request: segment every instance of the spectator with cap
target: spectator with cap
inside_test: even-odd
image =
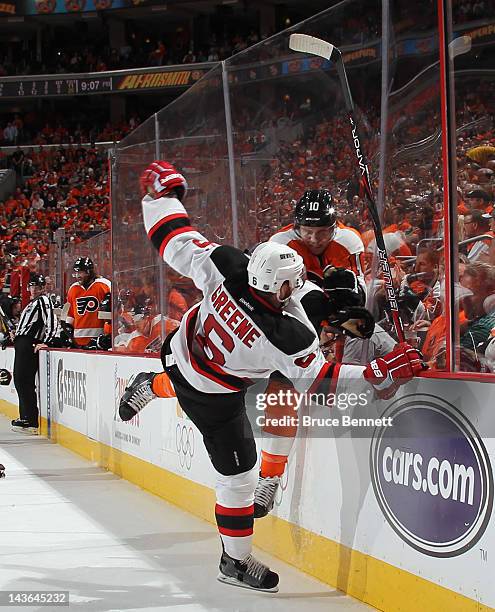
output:
[[[492,208],[490,205],[490,196],[487,192],[482,189],[476,189],[469,191],[466,195],[466,203],[469,209],[475,209],[479,210],[483,212],[489,212]]]
[[[32,273],[28,284],[31,300],[22,312],[16,329],[14,341],[15,354],[13,376],[14,374],[14,383],[19,399],[19,418],[11,421],[12,429],[19,432],[36,434],[38,432],[39,416],[36,388],[36,375],[39,365],[39,349],[47,347],[54,337],[57,330],[57,321],[53,306],[45,291],[46,282],[44,276],[36,273]]]

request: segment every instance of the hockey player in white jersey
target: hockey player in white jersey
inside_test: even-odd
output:
[[[274,370],[291,379],[299,392],[326,392],[340,380],[353,377],[367,380],[381,396],[388,396],[423,369],[420,353],[408,345],[400,345],[389,355],[366,366],[348,366],[327,362],[322,354],[316,334],[300,303],[290,295],[304,284],[304,268],[302,258],[289,246],[265,242],[256,248],[250,259],[241,251],[230,246],[213,244],[193,227],[182,204],[187,188],[186,180],[172,165],[162,160],[151,163],[141,176],[143,219],[148,236],[167,264],[183,275],[190,277],[203,294],[203,300],[185,314],[178,329],[167,337],[162,348],[163,373],[139,373],[128,386],[120,402],[119,413],[123,420],[129,420],[155,398],[168,396],[171,381],[180,405],[201,432],[217,476],[215,515],[223,548],[218,579],[223,582],[256,590],[274,592],[278,590],[279,576],[251,555],[254,520],[254,493],[258,480],[256,445],[245,407],[245,392],[255,379],[268,378]]]

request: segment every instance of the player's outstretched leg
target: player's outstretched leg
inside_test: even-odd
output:
[[[131,378],[120,401],[119,408],[119,412],[120,418],[124,421],[129,421],[150,402],[157,397],[153,390],[152,386],[156,373],[154,372],[141,372]]]

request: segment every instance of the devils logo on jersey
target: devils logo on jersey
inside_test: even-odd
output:
[[[94,312],[98,310],[99,306],[99,301],[95,297],[91,296],[87,296],[81,297],[76,298],[76,306],[78,315],[83,315],[87,312]]]

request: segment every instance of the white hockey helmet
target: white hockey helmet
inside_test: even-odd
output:
[[[303,258],[293,249],[285,245],[273,242],[264,242],[257,246],[253,252],[247,267],[248,275],[248,284],[253,288],[270,293],[278,293],[281,287],[285,281],[289,281],[291,289],[299,288],[303,285],[304,265]]]

